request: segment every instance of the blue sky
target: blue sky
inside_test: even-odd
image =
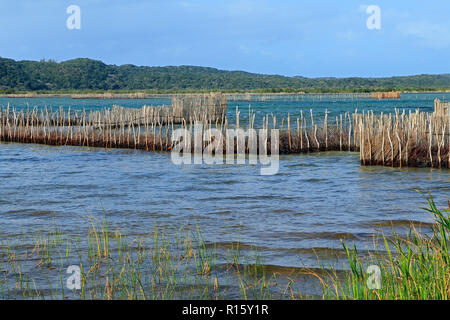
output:
[[[52,59],[59,61],[80,57],[98,59],[110,64],[130,64],[154,66],[177,65],[191,65],[208,66],[228,70],[242,70],[259,73],[321,77],[369,76],[373,77],[430,73],[450,73],[450,0],[419,1],[387,0],[352,1],[312,0],[308,1],[296,0],[146,0],[0,0],[0,56],[18,60],[27,59],[31,60]],[[81,9],[81,30],[69,30],[66,26],[67,15],[66,10],[69,5],[78,5]],[[366,13],[367,5],[378,5],[381,9],[381,30],[369,30],[365,24],[370,15]]]

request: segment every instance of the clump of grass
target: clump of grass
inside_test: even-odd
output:
[[[165,230],[157,227],[144,238],[123,236],[118,230],[111,232],[106,220],[100,221],[90,218],[86,230],[77,235],[65,235],[57,228],[53,231],[39,232],[24,246],[9,243],[1,247],[0,262],[0,297],[4,299],[126,299],[134,300],[159,299],[221,299],[225,298],[260,299],[271,296],[268,292],[277,288],[268,287],[263,263],[257,254],[250,258],[242,254],[238,246],[223,252],[205,241],[199,230],[184,229],[168,236]],[[81,288],[77,290],[69,290],[66,284],[68,267],[73,265],[79,266],[81,271]]]
[[[448,300],[450,296],[449,238],[450,226],[449,209],[438,210],[432,197],[428,199],[429,206],[426,210],[432,213],[435,223],[429,236],[422,234],[412,227],[408,236],[402,237],[395,232],[390,240],[383,236],[383,247],[372,252],[369,258],[363,261],[359,256],[356,247],[350,248],[343,244],[350,270],[343,277],[332,271],[320,277],[323,288],[324,298],[333,299],[387,300]],[[374,274],[369,274],[368,265],[376,265],[380,271],[380,286],[376,290],[370,278]]]

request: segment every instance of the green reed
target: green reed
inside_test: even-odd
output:
[[[327,271],[325,275],[317,276],[321,281],[325,298],[330,299],[390,300],[448,300],[450,296],[449,238],[450,226],[449,209],[438,210],[432,197],[428,199],[429,208],[425,209],[433,215],[434,222],[430,236],[419,233],[413,226],[405,238],[394,232],[389,241],[386,236],[382,236],[382,245],[374,250],[367,259],[361,259],[356,248],[350,248],[343,244],[344,249],[346,253],[349,270],[344,276],[340,276],[334,271]],[[381,272],[379,289],[374,288],[370,278],[373,274],[368,274],[367,269],[369,265],[377,265]]]
[[[99,221],[90,217],[86,230],[76,234],[66,235],[56,226],[45,232],[19,236],[14,244],[12,240],[0,240],[0,298],[7,299],[242,299],[300,299],[313,298],[304,294],[298,287],[306,277],[317,284],[321,293],[314,298],[333,299],[450,299],[450,279],[448,239],[450,225],[449,210],[439,210],[430,196],[428,211],[433,215],[435,222],[430,236],[422,234],[412,227],[408,236],[402,237],[394,232],[392,237],[381,236],[381,244],[376,243],[368,256],[362,257],[356,247],[350,248],[344,243],[343,248],[347,257],[344,262],[345,271],[336,271],[332,266],[324,267],[319,260],[320,268],[313,270],[296,268],[284,274],[279,270],[269,271],[261,253],[255,248],[245,251],[240,242],[231,242],[228,248],[221,248],[206,241],[198,228],[167,232],[164,228],[155,227],[148,235],[141,237],[130,237],[110,228],[106,219]],[[81,268],[81,290],[69,290],[66,285],[67,267],[75,264]],[[381,289],[372,289],[368,284],[370,274],[366,271],[369,264],[378,266],[381,273]]]
[[[90,217],[86,232],[75,235],[65,235],[57,227],[53,230],[38,232],[33,236],[28,235],[25,247],[2,241],[0,263],[0,297],[6,299],[22,298],[27,299],[218,299],[230,297],[239,298],[248,298],[246,294],[248,290],[252,291],[252,298],[258,299],[267,297],[259,275],[248,271],[251,267],[235,264],[236,260],[245,260],[238,248],[231,248],[227,254],[219,255],[235,259],[220,261],[217,248],[206,243],[199,230],[181,230],[169,237],[164,229],[155,227],[152,233],[143,238],[124,236],[118,230],[111,232],[106,220],[100,221]],[[66,285],[67,269],[69,265],[78,265],[81,270],[81,290],[69,290]],[[248,265],[264,268],[258,259],[248,261]],[[259,285],[260,291],[254,291]]]

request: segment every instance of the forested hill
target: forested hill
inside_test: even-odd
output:
[[[323,92],[393,90],[434,90],[450,88],[450,74],[436,75],[422,75],[402,77],[382,78],[311,78],[256,74],[239,71],[224,71],[212,68],[188,66],[149,67],[129,65],[116,66],[104,64],[103,62],[89,59],[75,59],[59,63],[52,61],[16,61],[9,59],[0,58],[0,92],[6,93],[24,91],[96,91],[116,90],[131,91],[135,90],[164,91],[248,91],[257,90],[269,92],[288,91],[319,91]]]

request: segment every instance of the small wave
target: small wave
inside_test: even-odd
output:
[[[417,227],[431,227],[435,224],[428,222],[409,220],[372,220],[363,224],[369,227],[404,227],[408,228],[412,226]]]

